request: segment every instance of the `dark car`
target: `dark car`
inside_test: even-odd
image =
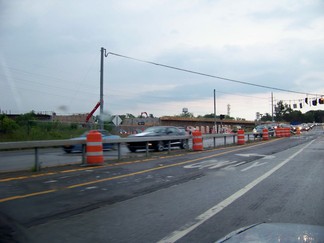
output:
[[[263,135],[263,129],[268,129],[268,135],[270,136],[274,136],[274,134],[275,130],[273,126],[269,125],[260,125],[256,126],[253,130],[253,134],[255,138],[258,137],[262,137]]]
[[[128,136],[131,137],[148,137],[169,136],[181,136],[186,135],[185,129],[181,129],[177,127],[169,126],[153,126],[155,127],[150,127],[146,129],[141,133],[140,133]],[[168,144],[169,142],[170,141],[167,140],[163,141],[152,141],[148,142],[148,144],[149,149],[153,149],[156,151],[162,151],[166,148],[168,148]],[[142,149],[146,149],[146,144],[147,142],[143,141],[145,142],[128,142],[127,146],[131,152],[136,152],[136,150]],[[187,148],[188,145],[184,139],[177,139],[175,140],[171,140],[170,145],[172,147],[179,147],[183,149]]]
[[[82,152],[82,144],[76,144],[72,145],[67,145],[63,146],[63,150],[67,153],[76,152]],[[104,130],[98,130],[98,132],[100,132],[102,136],[102,139],[113,139],[120,138],[120,136],[110,134],[108,131]],[[113,149],[115,146],[115,144],[109,143],[103,143],[103,150]],[[80,136],[75,138],[70,139],[72,140],[82,140],[86,141],[86,137],[89,132],[88,130],[87,132],[86,132]]]

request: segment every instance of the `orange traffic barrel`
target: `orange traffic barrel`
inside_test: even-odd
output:
[[[200,131],[196,130],[192,132],[193,140],[193,150],[196,151],[201,151],[203,150],[203,146],[202,133]]]
[[[262,140],[269,140],[269,138],[268,129],[264,128],[262,132],[263,136],[262,134]]]
[[[87,164],[90,165],[102,165],[104,161],[103,157],[103,153],[102,138],[101,133],[100,133],[96,130],[91,130],[87,135],[86,150],[86,154]]]
[[[245,143],[245,138],[244,131],[243,129],[239,129],[237,133],[238,134],[237,137],[237,144],[240,145],[244,145]]]
[[[275,129],[276,137],[278,138],[282,137],[282,128],[279,127]]]
[[[283,128],[282,129],[282,137],[288,137],[287,128],[285,127]]]
[[[287,127],[286,130],[287,137],[290,137],[291,135],[291,128],[289,127]]]

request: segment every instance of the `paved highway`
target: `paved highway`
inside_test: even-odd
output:
[[[62,167],[35,174],[26,173],[12,174],[1,174],[0,201],[1,222],[5,222],[31,242],[204,242],[212,242],[241,227],[261,222],[276,222],[324,225],[324,149],[323,127],[317,127],[308,133],[290,138],[274,139],[269,141],[198,152],[180,153],[169,155],[163,154],[158,158],[140,158],[100,167],[82,168],[78,166]]]

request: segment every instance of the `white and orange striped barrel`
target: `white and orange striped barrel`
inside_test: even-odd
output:
[[[237,144],[240,145],[244,145],[245,143],[245,136],[244,131],[243,129],[239,129],[237,133]]]
[[[202,133],[200,131],[196,130],[192,132],[193,140],[193,150],[196,151],[201,151],[203,150],[203,146]]]
[[[262,132],[262,140],[265,140],[263,141],[268,140],[269,140],[269,136],[268,129],[264,128]]]
[[[102,138],[101,133],[96,130],[92,130],[87,134],[86,151],[87,165],[102,165],[104,161],[103,157],[103,153]]]

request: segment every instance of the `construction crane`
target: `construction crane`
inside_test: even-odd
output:
[[[147,113],[148,112],[141,112],[141,113],[140,117],[143,118],[143,114],[147,115],[146,116],[147,119],[149,117]]]
[[[86,119],[86,123],[88,123],[88,122],[94,113],[98,108],[100,106],[100,102],[98,102],[93,109],[87,116]]]

